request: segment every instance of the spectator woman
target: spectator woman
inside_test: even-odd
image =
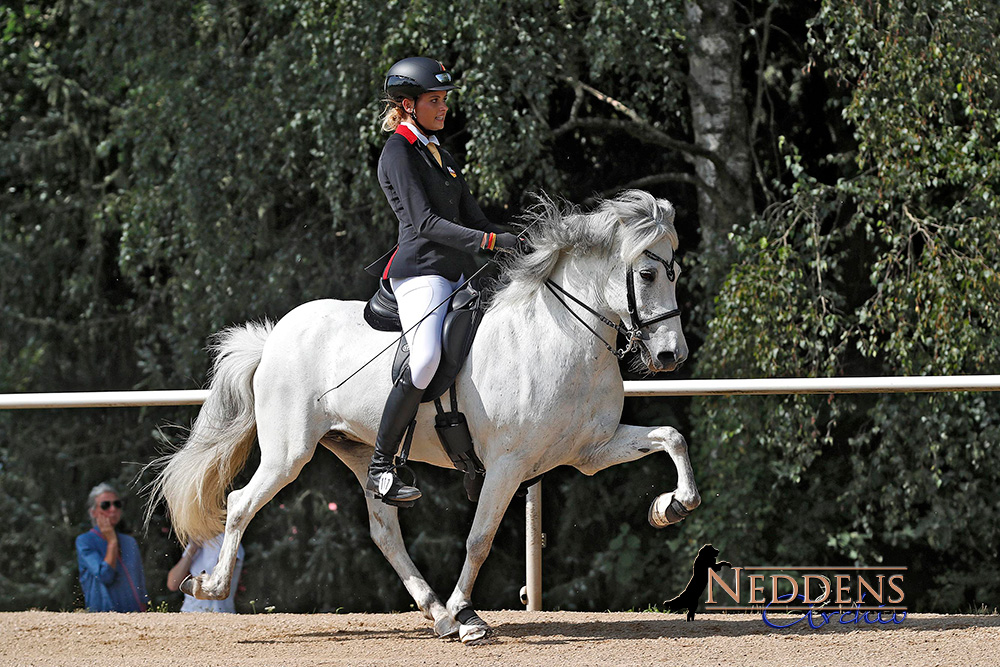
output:
[[[77,537],[76,542],[80,580],[88,611],[108,611],[125,612],[146,611],[148,601],[141,555],[135,539],[116,530],[123,516],[123,503],[117,490],[108,483],[101,483],[91,490],[87,500],[88,511],[92,524],[92,529]]]

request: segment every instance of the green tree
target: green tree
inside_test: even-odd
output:
[[[705,376],[925,375],[996,372],[1000,365],[997,341],[1000,243],[997,231],[1000,155],[996,12],[977,3],[859,3],[825,2],[811,26],[812,65],[843,91],[843,102],[834,107],[849,122],[856,145],[852,150],[822,157],[804,155],[790,142],[784,145],[786,163],[793,177],[784,201],[770,208],[738,235],[741,260],[734,266],[721,293],[698,371]],[[993,503],[979,492],[997,483],[997,400],[990,395],[895,396],[709,400],[696,404],[697,440],[714,443],[700,454],[700,470],[708,470],[707,487],[721,490],[713,523],[700,524],[698,532],[722,534],[731,560],[902,564],[910,566],[911,595],[921,609],[964,610],[997,597],[996,553],[1000,544]],[[792,538],[773,543],[764,536],[791,533]],[[832,167],[835,178],[818,177]]]

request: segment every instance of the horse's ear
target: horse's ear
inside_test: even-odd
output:
[[[674,225],[675,215],[675,210],[673,205],[668,199],[658,199],[655,201],[660,213],[659,219],[663,224],[670,225]]]

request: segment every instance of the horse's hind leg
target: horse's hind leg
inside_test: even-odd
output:
[[[185,579],[181,586],[181,591],[200,599],[226,599],[229,594],[233,569],[236,563],[238,548],[248,524],[259,510],[280,490],[297,477],[303,466],[312,458],[319,436],[309,432],[309,427],[302,425],[292,426],[285,420],[258,420],[258,436],[261,453],[261,462],[250,481],[244,488],[232,491],[227,498],[227,514],[225,534],[218,562],[210,575],[203,574]]]
[[[426,617],[434,622],[435,633],[442,638],[458,633],[459,626],[426,581],[408,555],[401,534],[397,509],[378,500],[368,498],[367,502],[371,537],[398,575],[409,593]],[[353,442],[331,442],[324,439],[323,444],[332,450],[353,472],[363,487],[366,479],[368,463],[371,457],[372,447]]]

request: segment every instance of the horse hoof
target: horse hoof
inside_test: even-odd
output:
[[[490,629],[488,624],[471,609],[467,607],[456,614],[457,619],[460,624],[459,633],[459,637],[463,644],[468,645],[479,643],[485,640]]]
[[[436,635],[440,638],[446,638],[454,636],[459,632],[460,624],[450,617],[445,616],[434,623],[434,630]]]
[[[680,522],[690,514],[690,510],[684,507],[682,503],[675,498],[674,493],[666,493],[658,496],[654,500],[649,509],[648,516],[648,520],[651,526],[655,528],[663,528]]]
[[[194,597],[197,597],[195,588],[196,580],[192,575],[188,574],[179,586],[180,591],[187,595]]]
[[[464,645],[475,645],[485,641],[489,632],[489,627],[480,625],[461,625],[459,631],[459,637]]]

